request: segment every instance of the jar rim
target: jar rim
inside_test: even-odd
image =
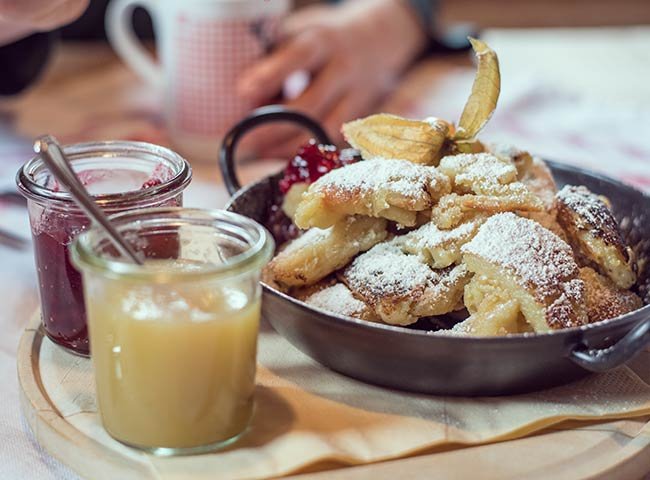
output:
[[[132,155],[150,155],[162,161],[166,160],[177,167],[173,176],[157,185],[147,188],[116,193],[102,194],[93,195],[95,202],[104,209],[145,201],[150,198],[164,195],[173,194],[187,186],[192,179],[192,170],[187,160],[169,148],[145,142],[125,141],[101,141],[79,143],[62,146],[64,151],[71,161],[114,156],[125,157]],[[34,178],[34,174],[45,165],[40,155],[36,155],[24,164],[16,174],[16,183],[20,193],[28,199],[39,203],[54,202],[65,208],[78,209],[76,204],[67,191],[55,191],[39,184]]]
[[[176,207],[154,207],[133,211],[123,212],[109,216],[111,221],[120,232],[136,227],[142,227],[148,222],[160,222],[176,226],[182,223],[215,227],[216,223],[246,230],[252,237],[252,241],[244,251],[235,255],[222,264],[204,263],[193,265],[191,269],[162,269],[139,265],[99,254],[94,250],[98,243],[109,239],[101,227],[94,226],[83,232],[74,239],[70,249],[73,265],[82,270],[91,270],[104,276],[113,278],[145,281],[153,283],[168,283],[198,280],[204,278],[212,279],[222,277],[233,276],[262,268],[272,257],[276,243],[266,228],[251,218],[225,210]]]

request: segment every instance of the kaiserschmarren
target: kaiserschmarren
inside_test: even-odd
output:
[[[415,120],[382,113],[344,124],[342,131],[349,144],[359,151],[337,151],[336,147],[311,143],[304,146],[279,184],[283,195],[281,204],[292,232],[301,231],[298,237],[285,243],[264,271],[263,281],[316,309],[360,320],[400,326],[447,325],[440,331],[453,335],[491,336],[540,333],[578,327],[624,315],[644,306],[637,293],[640,269],[607,199],[581,185],[558,185],[545,161],[513,146],[483,143],[476,136],[495,109],[500,79],[496,56],[478,56],[479,70],[475,85],[492,85],[491,89],[474,88],[457,124],[433,118]],[[450,322],[436,322],[433,317],[445,316]],[[485,44],[474,41],[473,46],[489,50]]]

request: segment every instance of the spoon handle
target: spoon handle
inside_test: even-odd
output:
[[[45,135],[38,138],[34,144],[34,151],[42,156],[43,161],[59,181],[76,201],[80,208],[94,221],[100,224],[108,234],[110,238],[121,254],[138,264],[142,265],[143,263],[131,246],[123,238],[92,198],[80,181],[59,146],[57,141],[50,135]]]

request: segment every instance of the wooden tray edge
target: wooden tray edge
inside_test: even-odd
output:
[[[21,409],[37,442],[51,455],[84,478],[137,480],[145,478],[158,478],[159,476],[143,453],[139,462],[120,456],[93,439],[84,435],[67,421],[51,402],[42,382],[38,365],[41,346],[45,338],[41,325],[40,310],[37,310],[32,316],[20,340],[17,352],[17,371],[20,390],[19,394]]]

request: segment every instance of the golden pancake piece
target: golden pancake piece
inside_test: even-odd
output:
[[[599,197],[583,186],[566,186],[556,194],[555,206],[557,211],[557,220],[567,234],[570,243],[578,260],[581,265],[590,266],[600,273],[607,276],[617,285],[622,288],[629,288],[636,283],[636,264],[632,250],[628,247],[623,239],[617,222],[605,202]]]
[[[326,229],[312,228],[296,239],[292,241],[271,260],[266,269],[277,283],[287,286],[301,286],[313,284],[349,263],[351,259],[359,253],[369,249],[386,238],[386,220],[364,217],[349,217]]]
[[[501,287],[498,283],[483,275],[475,275],[465,288],[464,295],[464,303],[470,314],[467,319],[455,325],[451,330],[456,333],[479,336],[498,336],[532,331],[532,327],[527,323],[520,309],[518,301],[511,297],[508,291]]]
[[[428,223],[419,228],[395,239],[405,253],[418,255],[433,268],[438,269],[447,267],[461,261],[461,246],[470,241],[477,232],[484,218],[478,217],[449,230],[442,230],[433,223]]]
[[[610,279],[601,275],[594,270],[588,267],[584,267],[580,269],[580,277],[585,283],[587,311],[590,323],[596,322],[617,317],[641,308],[643,304],[640,298],[634,293],[628,290],[622,289],[614,284]]]
[[[560,238],[534,221],[520,217],[512,213],[501,213],[491,217],[480,227],[476,236],[461,248],[464,262],[470,271],[488,278],[507,292],[509,297],[517,301],[526,320],[536,332],[540,332],[583,325],[588,321],[585,305],[585,284],[579,277],[579,270],[569,245]]]
[[[379,321],[378,317],[372,309],[362,301],[354,297],[352,293],[345,284],[337,282],[335,279],[305,295],[306,292],[298,292],[295,297],[311,306],[339,315],[375,322]]]
[[[550,210],[553,207],[554,197],[557,191],[557,187],[550,169],[546,163],[540,158],[531,156],[528,152],[519,149],[511,145],[503,144],[497,144],[495,145],[490,145],[490,152],[499,157],[509,159],[513,163],[517,170],[517,179],[521,182],[535,195],[543,202],[546,210]]]
[[[543,202],[528,189],[526,185],[517,180],[517,169],[511,160],[488,153],[464,154],[443,157],[440,162],[439,170],[450,177],[453,193],[443,196],[432,212],[433,221],[442,229],[450,229],[480,214],[490,214],[509,211],[544,211]]]
[[[313,227],[327,228],[349,215],[363,215],[391,220],[403,226],[415,226],[417,221],[417,213],[431,208],[441,196],[449,192],[451,188],[448,178],[433,167],[416,164],[403,160],[375,159],[354,163],[331,171],[312,184],[304,194],[296,210],[294,220],[297,226],[304,229]]]
[[[471,276],[463,265],[454,266],[439,270],[433,270],[417,256],[404,253],[395,240],[377,245],[364,254],[358,256],[340,275],[341,280],[345,283],[355,296],[373,308],[376,313],[384,322],[394,325],[408,325],[415,322],[419,317],[441,315],[454,310],[462,297],[463,289]]]

